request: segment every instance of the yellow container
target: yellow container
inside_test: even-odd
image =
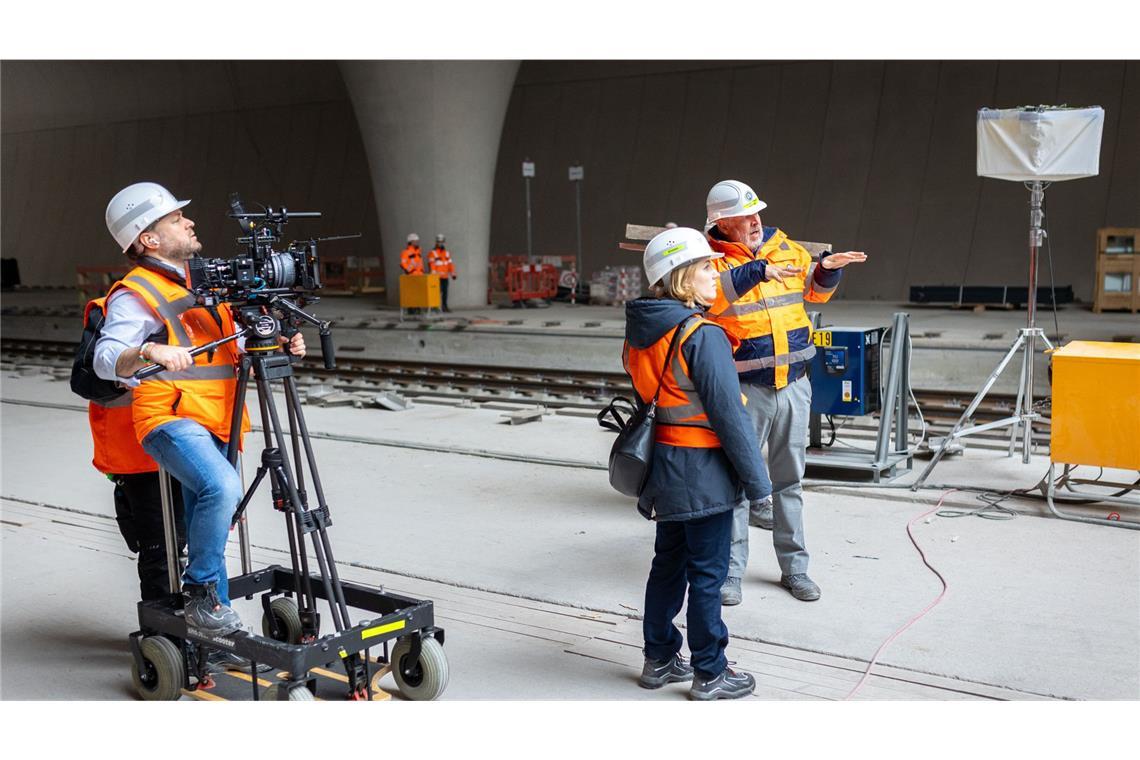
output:
[[[1074,341],[1052,353],[1052,401],[1051,458],[1054,462],[1126,469],[1140,469],[1140,344],[1084,341]]]
[[[426,309],[431,308],[440,309],[441,303],[439,276],[431,274],[424,275],[400,275],[399,282],[400,305],[401,309],[416,308]]]

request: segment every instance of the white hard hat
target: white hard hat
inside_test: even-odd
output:
[[[723,258],[723,254],[713,251],[704,235],[695,229],[678,227],[660,233],[650,240],[645,250],[643,264],[650,286],[655,285],[673,270],[685,265],[705,259]]]
[[[439,242],[445,242],[446,239],[444,234],[437,234],[436,237],[436,241]]]
[[[117,243],[124,252],[128,249],[143,230],[166,215],[189,204],[190,200],[180,201],[162,186],[151,182],[139,182],[131,185],[119,191],[111,200],[106,209],[105,216],[107,227]]]
[[[417,242],[420,240],[419,235],[413,232],[407,236],[407,242],[409,243],[413,242]]]
[[[766,208],[767,204],[759,199],[750,186],[736,180],[725,180],[717,183],[710,190],[706,200],[707,217],[704,229],[707,233],[719,219],[755,214]]]

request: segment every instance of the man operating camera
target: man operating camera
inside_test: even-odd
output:
[[[241,340],[220,345],[216,350],[191,357],[192,348],[236,333],[230,305],[200,306],[186,281],[186,263],[203,249],[193,222],[181,212],[190,201],[180,201],[159,184],[144,182],[129,185],[114,196],[106,209],[107,228],[135,267],[111,289],[106,302],[106,319],[94,353],[95,374],[133,388],[134,433],[145,451],[182,484],[189,556],[182,578],[186,624],[216,634],[227,634],[241,628],[240,617],[230,607],[224,550],[235,509],[242,496],[241,479],[226,457],[235,397]],[[299,331],[288,342],[288,352],[303,357],[305,344]],[[154,363],[166,370],[138,382],[132,374]],[[242,409],[241,433],[249,429],[248,417]]]

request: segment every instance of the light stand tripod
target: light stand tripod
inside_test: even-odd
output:
[[[918,490],[955,440],[984,431],[1011,426],[1008,456],[1013,456],[1019,425],[1023,425],[1022,434],[1022,463],[1030,462],[1033,421],[1040,417],[1033,409],[1034,359],[1038,338],[1050,352],[1054,348],[1041,328],[1036,327],[1038,253],[1045,235],[1041,225],[1044,216],[1042,205],[1045,189],[1050,184],[1037,180],[1023,183],[1030,192],[1029,277],[1027,299],[1027,326],[1019,330],[1015,341],[941,444],[928,465],[912,486],[912,490]],[[992,422],[963,428],[1009,363],[1019,352],[1023,354],[1017,401],[1012,415]]]

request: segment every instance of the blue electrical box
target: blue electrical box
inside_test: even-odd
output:
[[[810,378],[812,389],[812,413],[817,414],[843,416],[864,416],[880,410],[880,349],[885,328],[841,327],[828,327],[813,331],[813,342],[817,351],[811,363]]]

